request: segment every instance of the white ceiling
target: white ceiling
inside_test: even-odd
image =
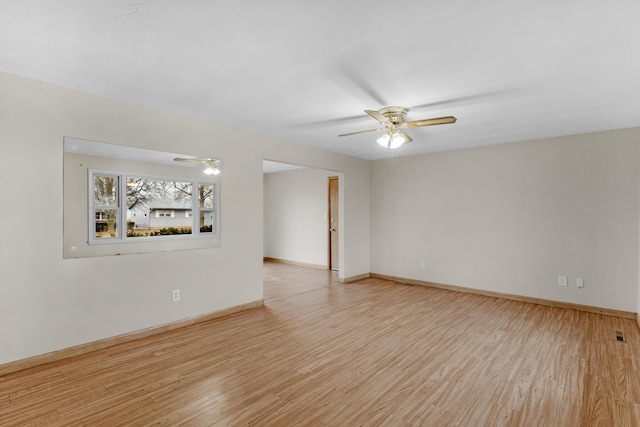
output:
[[[412,1],[394,2],[347,0],[301,1],[111,0],[0,0],[0,70],[94,93],[193,116],[214,122],[367,159],[373,159],[611,129],[640,126],[640,4],[639,0],[469,1]],[[363,109],[377,109],[390,105],[410,107],[408,120],[453,115],[459,118],[457,124],[408,129],[415,141],[391,153],[375,144],[376,132],[341,138],[337,134],[379,127],[376,121],[364,114]]]

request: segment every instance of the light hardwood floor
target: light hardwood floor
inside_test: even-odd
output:
[[[640,426],[640,333],[635,321],[439,289],[401,285],[381,279],[366,279],[346,284],[335,283],[327,271],[278,264],[265,266],[265,285],[275,280],[292,293],[276,292],[263,307],[135,341],[60,362],[0,377],[0,425],[173,426],[216,426],[223,425],[284,426],[297,425],[320,426],[398,425],[438,426]],[[616,331],[625,332],[627,342],[617,342]],[[314,285],[296,287],[301,282]]]
[[[263,270],[264,294],[264,299],[266,303],[277,299],[334,285],[339,284],[338,272],[334,271],[314,269],[307,267],[298,266],[276,262],[265,261]]]

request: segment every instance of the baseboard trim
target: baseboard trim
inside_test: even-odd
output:
[[[371,277],[371,273],[364,273],[362,274],[339,279],[340,282],[344,283],[348,283],[359,280],[364,279]]]
[[[453,291],[469,293],[498,298],[547,306],[574,310],[630,319],[636,319],[640,327],[640,314],[624,311],[598,307],[544,299],[524,296],[477,289],[418,280],[380,274],[375,273],[371,273],[371,277],[377,278],[413,285],[425,286]]]
[[[636,316],[636,321],[639,328],[640,328],[640,314],[639,312]]]
[[[263,257],[263,262],[272,262],[291,265],[312,268],[317,269],[328,270],[328,267],[325,265],[307,263],[295,261],[268,257]]]
[[[143,338],[163,333],[226,316],[243,311],[259,307],[264,306],[264,299],[236,306],[194,317],[134,332],[87,343],[72,347],[0,365],[0,376],[47,364],[56,362],[73,357],[83,355],[95,351]]]

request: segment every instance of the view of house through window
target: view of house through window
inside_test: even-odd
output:
[[[134,178],[128,177],[126,181],[126,189],[127,211],[126,215],[127,227],[127,237],[143,237],[182,234],[192,234],[193,222],[189,214],[193,207],[192,193],[193,189],[193,182],[187,182],[142,178]]]
[[[185,235],[197,236],[201,233],[214,233],[216,228],[215,213],[215,196],[216,184],[187,180],[179,180],[153,177],[131,176],[126,174],[106,173],[91,171],[93,202],[91,217],[94,218],[90,241],[95,242],[114,239],[124,240],[128,239],[151,238],[162,236]],[[126,224],[124,228],[119,225]]]

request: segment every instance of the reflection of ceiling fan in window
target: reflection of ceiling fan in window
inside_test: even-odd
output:
[[[381,123],[385,127],[342,134],[338,136],[348,136],[363,133],[384,130],[388,131],[377,140],[378,144],[386,148],[398,148],[404,144],[412,141],[412,138],[402,129],[407,128],[428,126],[444,124],[451,124],[456,122],[456,117],[450,116],[410,121],[405,121],[408,109],[401,107],[386,107],[378,111],[372,110],[365,110],[366,113]]]
[[[191,159],[185,158],[174,158],[174,161],[179,162],[183,162],[199,164],[202,166],[203,173],[210,175],[217,175],[221,172],[220,168],[221,164],[221,160],[210,158],[195,158]]]

